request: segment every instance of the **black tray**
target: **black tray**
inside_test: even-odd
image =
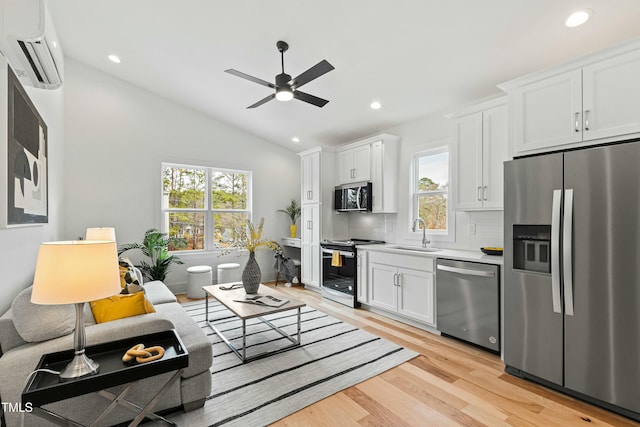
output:
[[[503,251],[502,249],[500,250],[488,249],[483,247],[479,249],[485,254],[490,255],[498,255],[502,256],[503,255]]]
[[[141,379],[184,368],[188,366],[188,352],[174,329],[161,332],[134,337],[86,347],[85,354],[100,365],[99,370],[97,374],[61,382],[58,375],[44,372],[37,372],[29,382],[22,393],[22,403],[30,402],[34,406],[38,406],[132,382]],[[125,365],[122,361],[122,357],[128,349],[142,342],[146,347],[159,346],[165,348],[165,353],[161,359],[141,364]],[[56,371],[62,371],[74,356],[74,350],[67,350],[59,352],[44,354],[35,369],[50,369]]]

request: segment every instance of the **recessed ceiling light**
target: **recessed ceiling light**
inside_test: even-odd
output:
[[[377,101],[375,101],[371,103],[370,106],[372,109],[380,109],[381,107],[381,103]]]
[[[119,57],[113,54],[112,54],[108,56],[108,59],[115,63],[120,63],[121,61]]]
[[[295,143],[299,143],[300,141],[301,140],[297,137],[292,137],[291,141],[292,140]]]
[[[585,23],[589,19],[590,15],[590,10],[580,10],[573,13],[566,19],[565,24],[568,27],[576,27],[581,25]]]

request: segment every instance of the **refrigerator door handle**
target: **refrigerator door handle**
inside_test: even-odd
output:
[[[552,213],[551,236],[551,265],[552,287],[552,295],[553,311],[556,313],[562,313],[560,289],[560,230],[561,214],[562,190],[553,190]]]
[[[574,316],[573,291],[572,258],[573,220],[573,189],[565,189],[565,205],[563,231],[563,274],[564,292],[565,312],[567,316]]]

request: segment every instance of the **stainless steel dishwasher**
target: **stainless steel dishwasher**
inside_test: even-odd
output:
[[[486,264],[444,259],[438,259],[436,270],[436,297],[437,329],[444,334],[467,341],[497,352],[500,352],[500,316],[499,269],[497,265]]]

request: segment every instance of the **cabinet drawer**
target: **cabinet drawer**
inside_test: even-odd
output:
[[[300,248],[301,246],[301,239],[297,238],[282,238],[282,245],[292,247]]]
[[[409,268],[429,272],[434,272],[434,258],[426,257],[427,256],[398,254],[386,252],[369,251],[369,262],[380,263],[403,268]]]

